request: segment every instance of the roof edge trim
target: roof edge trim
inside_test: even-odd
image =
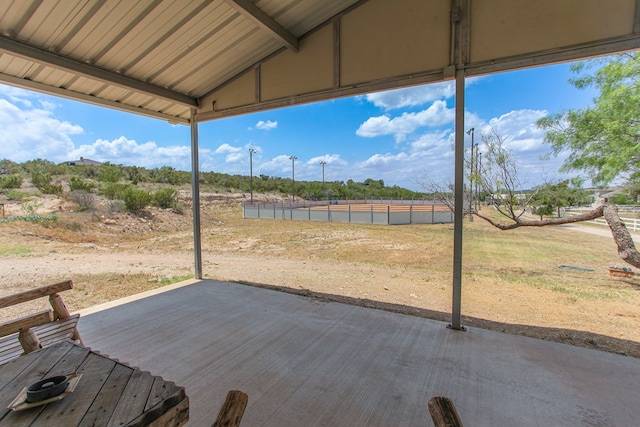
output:
[[[196,122],[202,122],[227,117],[272,109],[280,108],[344,97],[353,96],[380,91],[393,89],[402,87],[413,86],[452,79],[446,72],[448,70],[433,70],[433,71],[417,74],[407,75],[396,78],[380,80],[362,83],[352,86],[347,86],[321,91],[298,95],[250,104],[221,110],[204,112],[196,115]]]
[[[10,39],[4,36],[0,36],[0,51],[9,55],[13,55],[30,61],[51,66],[71,72],[80,74],[100,81],[168,100],[191,107],[197,107],[197,99],[191,97],[186,95],[174,92],[168,89],[153,85],[119,74],[108,71],[88,64],[35,47],[25,43]]]

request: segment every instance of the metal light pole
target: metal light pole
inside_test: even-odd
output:
[[[295,201],[295,160],[299,159],[295,156],[289,156],[290,161],[291,159],[292,165],[292,199],[294,203]]]
[[[326,161],[321,161],[320,163],[322,167],[322,195],[324,198],[325,192],[325,167],[327,163]]]
[[[473,184],[474,178],[473,180],[474,168],[474,134],[476,129],[472,128],[465,132],[471,136],[471,148],[470,171],[469,194],[469,219],[472,220],[473,218],[471,211],[473,207]]]
[[[253,178],[252,167],[252,156],[256,151],[255,149],[251,148],[249,148],[250,160],[250,201],[253,206],[253,189],[252,182]]]

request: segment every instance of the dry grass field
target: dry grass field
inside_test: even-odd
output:
[[[202,227],[203,267],[205,277],[271,287],[310,296],[395,311],[447,321],[451,310],[452,254],[452,225],[387,226],[274,220],[241,219],[240,195],[202,194]],[[622,265],[612,239],[559,227],[519,229],[505,232],[477,220],[465,223],[463,263],[463,321],[465,325],[521,334],[640,357],[640,277],[618,278],[609,276],[607,266]],[[73,207],[51,198],[40,200],[43,209],[56,212],[57,220],[40,222],[13,221],[0,224],[0,269],[3,274],[2,295],[72,277],[76,286],[64,298],[73,311],[192,277],[193,257],[190,200],[185,195],[183,213],[149,208],[141,215],[99,212],[72,212]],[[1,314],[4,319],[18,314],[4,309]],[[6,209],[18,212],[19,208],[8,203]]]

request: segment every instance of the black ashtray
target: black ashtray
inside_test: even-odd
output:
[[[54,376],[56,377],[47,378],[33,384],[27,388],[26,395],[26,402],[30,403],[42,401],[62,394],[66,389],[68,384],[68,380],[67,376]]]

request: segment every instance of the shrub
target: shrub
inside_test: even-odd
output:
[[[4,193],[8,200],[17,201],[22,200],[28,196],[29,196],[29,193],[25,191],[15,190],[9,190],[5,192]]]
[[[21,205],[21,209],[24,214],[24,216],[36,216],[37,214],[38,209],[42,206],[42,204],[36,201],[31,201],[33,202],[25,202]]]
[[[118,213],[123,211],[124,209],[124,203],[120,200],[113,200],[109,202],[108,209],[110,213]]]
[[[106,182],[115,183],[119,181],[122,177],[122,173],[119,168],[115,165],[108,164],[104,164],[99,167],[96,179],[101,182]]]
[[[129,187],[129,184],[115,183],[104,183],[102,186],[101,191],[104,196],[111,200],[118,199],[124,199],[124,194]]]
[[[67,195],[67,199],[72,202],[78,205],[80,211],[93,210],[96,205],[96,197],[91,193],[86,191],[80,190],[76,190],[71,192]]]
[[[165,188],[157,191],[153,194],[153,202],[155,206],[165,209],[170,208],[175,208],[177,205],[177,197],[178,193],[175,189],[169,188]]]
[[[50,174],[45,172],[39,171],[33,171],[31,174],[31,181],[34,186],[43,192],[43,188],[51,183],[52,178]]]
[[[63,192],[62,185],[54,184],[46,184],[39,188],[44,194],[52,194],[58,196],[62,195]]]
[[[96,185],[92,182],[83,180],[83,179],[77,176],[70,177],[69,183],[70,191],[79,191],[90,192],[94,189]]]
[[[5,189],[13,189],[20,188],[22,184],[23,179],[21,175],[11,175],[4,177],[0,177],[0,188]]]
[[[123,200],[126,208],[130,211],[135,212],[139,211],[149,205],[152,201],[152,197],[150,193],[146,191],[138,189],[134,187],[128,187],[124,193]]]

